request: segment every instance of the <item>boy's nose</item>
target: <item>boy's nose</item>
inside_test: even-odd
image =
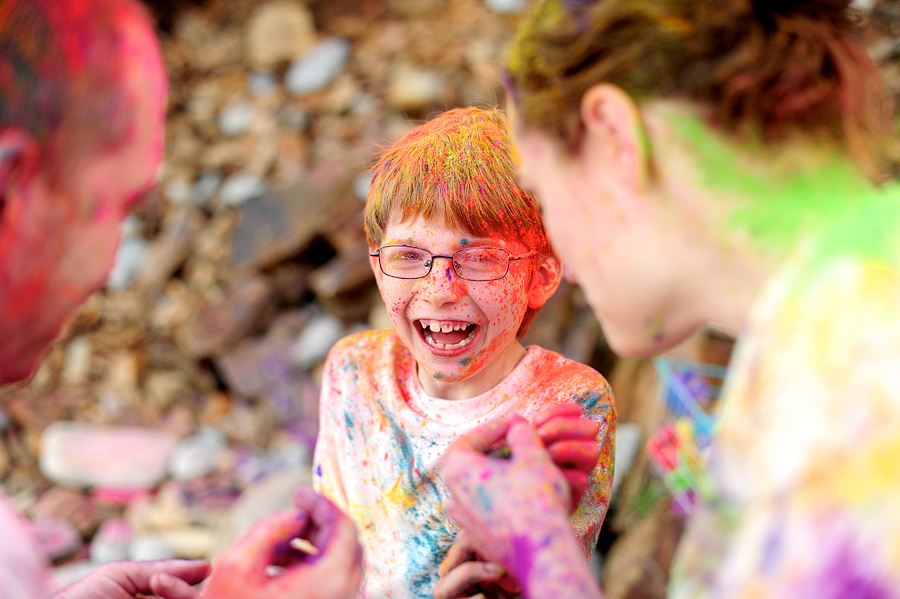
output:
[[[437,306],[441,306],[460,301],[467,293],[464,281],[460,279],[453,269],[451,259],[442,257],[436,258],[428,275],[419,280],[419,288],[418,293],[422,299],[429,301]]]

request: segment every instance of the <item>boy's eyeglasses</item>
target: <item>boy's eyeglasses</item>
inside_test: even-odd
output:
[[[467,281],[489,281],[504,278],[508,272],[510,261],[522,259],[536,254],[535,250],[514,257],[507,249],[492,247],[476,247],[460,249],[449,255],[436,255],[417,247],[401,245],[386,245],[369,255],[377,258],[382,272],[389,277],[404,279],[422,279],[430,273],[435,258],[447,258],[451,260],[452,267],[457,276]]]

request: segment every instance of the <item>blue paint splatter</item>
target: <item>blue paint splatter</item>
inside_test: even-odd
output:
[[[460,365],[463,366],[467,366],[472,360],[472,358],[470,357],[466,357],[460,361]]]
[[[316,472],[315,472],[317,476],[322,476],[322,468],[320,463],[316,468]]]

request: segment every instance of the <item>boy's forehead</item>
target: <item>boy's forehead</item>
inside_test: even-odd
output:
[[[456,227],[448,226],[440,219],[418,217],[401,222],[389,224],[386,229],[386,243],[425,243],[439,238],[444,241],[451,239],[460,246],[470,245],[488,242],[505,245],[514,245],[518,240],[505,237],[499,233],[479,234]]]

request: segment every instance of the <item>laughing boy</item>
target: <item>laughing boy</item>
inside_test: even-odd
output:
[[[607,381],[593,369],[536,346],[523,347],[521,340],[534,316],[560,285],[561,267],[550,246],[535,201],[516,184],[506,122],[500,111],[469,108],[452,110],[420,126],[385,151],[376,164],[365,211],[366,230],[376,280],[394,329],[362,332],[343,339],[332,350],[326,362],[320,408],[320,432],[314,460],[314,485],[355,519],[366,554],[365,598],[431,598],[441,562],[458,532],[442,508],[449,495],[437,472],[450,443],[486,420],[520,414],[532,422],[571,484],[574,500],[572,522],[589,559],[607,509],[613,474],[615,410]]]

